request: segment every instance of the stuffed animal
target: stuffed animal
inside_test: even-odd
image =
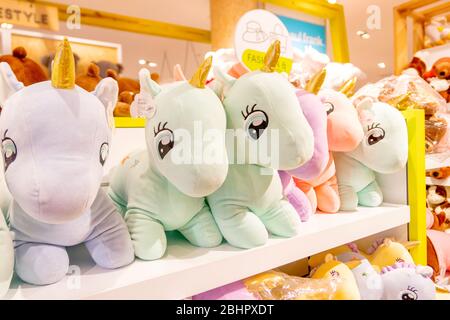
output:
[[[385,103],[379,102],[373,102],[371,98],[366,98],[356,105],[359,116],[360,122],[364,130],[364,139],[354,151],[348,152],[334,152],[341,207],[342,211],[355,211],[358,205],[373,207],[379,206],[383,201],[383,195],[375,177],[375,172],[386,174],[396,172],[405,167],[408,155],[408,137],[406,124],[402,115],[398,110]]]
[[[331,249],[326,252],[314,255],[308,261],[309,266],[313,268],[317,267],[324,259],[327,254],[331,254],[337,257],[341,261],[361,260],[366,259],[379,271],[384,267],[392,265],[399,262],[413,263],[413,259],[408,250],[409,249],[417,245],[417,242],[410,242],[400,243],[388,238],[380,239],[374,242],[365,252],[359,249],[356,244],[352,243]]]
[[[335,300],[360,300],[361,298],[360,292],[356,281],[351,269],[345,264],[339,261],[331,254],[327,254],[323,263],[316,268],[312,272],[312,279],[337,279],[337,289],[335,294],[333,298]]]
[[[322,212],[327,213],[334,213],[338,211],[340,207],[340,200],[336,177],[336,169],[332,151],[339,152],[348,152],[354,150],[359,144],[363,137],[363,130],[359,122],[357,112],[350,100],[347,96],[351,91],[355,83],[354,79],[346,82],[339,92],[331,89],[320,89],[323,82],[319,80],[327,73],[323,70],[310,81],[308,87],[309,91],[317,93],[321,99],[327,113],[327,131],[329,152],[329,160],[325,168],[317,178],[313,179],[295,180],[296,184],[309,198],[314,212],[318,209]]]
[[[207,197],[213,215],[224,237],[231,245],[242,248],[250,248],[265,244],[268,239],[268,232],[281,237],[291,237],[299,233],[301,221],[295,209],[283,196],[282,185],[277,170],[288,170],[297,168],[313,157],[313,133],[300,108],[294,89],[287,79],[274,71],[280,52],[280,43],[276,40],[269,48],[265,56],[263,69],[250,72],[236,79],[216,69],[216,79],[223,84],[224,92],[223,104],[227,117],[227,128],[234,130],[236,143],[234,157],[230,162],[227,179],[219,189]]]
[[[450,272],[450,234],[437,230],[427,230],[427,263],[433,270],[433,279],[438,282],[444,279],[448,270]]]
[[[122,73],[123,69],[123,65],[119,63],[115,63],[105,60],[101,60],[93,62],[100,68],[100,73],[99,73],[102,78],[108,77],[108,70],[112,70],[115,74],[119,75]]]
[[[166,231],[178,230],[192,245],[203,247],[214,247],[222,243],[222,236],[207,204],[205,197],[218,189],[226,179],[228,167],[225,144],[226,117],[220,100],[213,91],[205,86],[206,76],[211,66],[211,58],[203,62],[190,81],[180,81],[161,87],[152,80],[147,69],[142,69],[139,74],[141,91],[135,98],[130,110],[134,116],[143,116],[147,118],[146,132],[147,150],[131,153],[111,174],[109,194],[125,217],[134,245],[136,256],[145,260],[158,259],[164,255],[167,246]],[[208,150],[220,158],[199,158],[191,149],[191,143],[195,149]],[[196,138],[199,126],[206,133],[211,132],[216,134],[217,139],[208,139]]]
[[[92,63],[88,66],[87,73],[76,77],[75,84],[79,86],[89,92],[91,92],[95,90],[95,88],[102,79],[99,74],[100,70],[98,66],[93,63]]]
[[[0,213],[0,258],[1,256],[0,265],[0,299],[4,296],[9,288],[11,280],[13,275],[14,265],[14,249],[12,236],[10,232],[7,224],[2,213]]]
[[[426,175],[427,177],[431,177],[435,179],[445,179],[449,177],[450,175],[450,166],[446,166],[448,167],[444,167],[435,169],[431,169],[426,171]]]
[[[18,47],[13,50],[12,55],[6,55],[0,56],[0,62],[8,63],[10,67],[13,71],[16,78],[26,86],[39,82],[48,80],[48,78],[41,66],[31,59],[27,58],[27,53],[24,47]]]
[[[66,247],[84,243],[92,258],[99,266],[110,269],[124,266],[132,262],[134,258],[132,243],[126,225],[108,197],[100,188],[103,175],[103,166],[107,158],[111,135],[109,120],[118,95],[117,83],[112,79],[105,79],[98,84],[93,94],[75,85],[75,74],[74,59],[69,43],[66,38],[58,49],[53,66],[52,80],[41,82],[25,87],[18,81],[7,63],[0,63],[0,73],[1,103],[4,107],[0,119],[0,130],[2,137],[2,151],[6,183],[13,199],[9,207],[10,226],[15,235],[15,271],[22,280],[31,284],[42,285],[57,282],[65,276],[70,266]]]
[[[140,89],[139,82],[133,79],[124,77],[119,77],[117,73],[113,69],[107,70],[107,76],[113,78],[118,82],[119,90],[119,99],[117,104],[114,110],[114,116],[119,117],[130,117],[130,106],[134,98],[135,94],[139,93]]]
[[[318,96],[305,90],[299,89],[296,94],[302,110],[307,120],[313,131],[314,137],[314,153],[312,158],[299,168],[285,172],[281,170],[279,173],[283,184],[284,194],[297,211],[303,221],[307,221],[312,213],[315,213],[315,206],[314,209],[303,191],[297,187],[292,177],[297,179],[310,180],[317,178],[325,169],[329,161],[327,129],[327,111],[325,107]]]
[[[423,78],[428,81],[435,90],[438,91],[447,102],[450,102],[450,57],[444,57],[437,60],[433,65],[431,70],[423,74]]]
[[[424,29],[425,31],[425,35],[424,44],[426,48],[442,45],[450,41],[450,25],[447,21],[446,16],[440,16],[433,18],[430,22],[426,24]]]
[[[381,298],[383,300],[436,300],[436,290],[435,285],[431,279],[434,270],[427,266],[416,266],[412,264],[404,263],[397,263],[393,265],[383,268],[381,272],[381,277],[383,285],[383,294]]]

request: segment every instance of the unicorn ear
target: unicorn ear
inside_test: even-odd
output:
[[[365,98],[356,104],[356,109],[360,111],[364,110],[368,110],[372,107],[373,103],[372,99],[368,97]]]
[[[144,68],[139,71],[140,93],[147,93],[153,96],[154,97],[158,95],[161,91],[161,87],[154,81],[151,79],[150,72],[146,69]]]
[[[177,81],[186,81],[186,78],[184,74],[180,65],[178,64],[177,63],[174,67],[173,74],[174,80]]]
[[[156,105],[153,98],[157,96],[161,91],[161,87],[155,82],[151,79],[149,71],[146,69],[141,69],[139,73],[140,89],[140,93],[135,95],[134,100],[130,107],[130,112],[132,117],[144,117],[150,119],[155,115],[156,109]]]
[[[23,83],[18,81],[11,68],[8,63],[4,62],[0,62],[0,104],[3,105],[6,100],[12,95],[16,92],[20,90],[24,87]]]
[[[117,103],[118,99],[118,93],[119,91],[117,81],[109,77],[108,77],[101,80],[97,85],[93,93],[101,102],[105,108],[107,119],[110,126],[112,128],[114,123],[113,118],[113,111]]]
[[[218,66],[214,67],[213,71],[217,81],[218,81],[222,84],[224,91],[224,92],[230,89],[234,84],[236,80],[236,79],[229,75],[223,72]]]

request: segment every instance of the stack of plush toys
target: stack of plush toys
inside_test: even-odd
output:
[[[270,271],[194,296],[194,300],[315,300],[430,300],[435,299],[436,292],[435,285],[431,279],[433,271],[430,267],[415,266],[407,248],[413,246],[415,243],[402,244],[389,239],[383,239],[377,241],[364,252],[354,243],[335,248],[328,252],[311,257],[308,261],[311,270],[309,278],[300,278],[277,271]]]
[[[137,85],[109,70],[103,80],[98,65],[90,65],[86,75],[76,78],[74,56],[66,39],[53,58],[51,79],[27,85],[7,62],[0,63],[0,102],[2,109],[0,120],[4,176],[0,184],[0,203],[3,213],[0,218],[0,295],[7,290],[14,268],[19,278],[31,284],[44,285],[60,281],[68,271],[69,261],[66,247],[83,243],[96,263],[103,268],[118,268],[131,263],[135,256],[146,261],[164,257],[167,246],[166,231],[178,230],[193,246],[214,247],[226,240],[230,245],[240,248],[251,248],[266,244],[270,234],[281,237],[293,237],[301,232],[300,226],[318,210],[322,213],[335,213],[340,210],[356,211],[358,206],[379,206],[384,200],[376,179],[376,173],[392,173],[405,167],[408,152],[407,129],[401,112],[379,99],[351,97],[356,82],[352,78],[343,83],[340,91],[322,88],[327,71],[321,71],[309,80],[305,89],[295,87],[286,76],[274,71],[280,55],[280,43],[276,40],[268,49],[261,70],[247,72],[233,66],[230,71],[215,68],[213,80],[207,81],[212,65],[212,57],[206,59],[190,79],[186,80],[179,66],[175,68],[176,82],[160,86],[146,69],[140,71]],[[130,154],[111,171],[109,189],[105,193],[100,186],[110,145],[113,114],[117,109],[119,93],[128,92],[119,100],[130,105],[130,114],[148,119],[145,134],[147,149]],[[375,265],[385,269],[381,276],[386,287],[380,297],[398,298],[400,290],[406,299],[433,297],[423,283],[428,273],[417,267],[390,263],[380,264],[368,259]],[[325,266],[316,270],[312,278],[331,277],[342,268],[352,270],[369,268],[361,251],[341,252],[333,254],[352,253],[347,266],[330,257],[325,259]],[[364,295],[361,286],[338,293],[345,280],[329,285],[333,297],[356,297]],[[193,138],[192,145],[199,144],[209,157],[198,162],[197,154],[180,142],[182,133]],[[392,282],[394,272],[419,279],[402,281],[398,286]],[[195,133],[198,128],[215,133],[210,139],[200,139]],[[230,141],[225,139],[227,129],[238,133]],[[263,149],[267,152],[265,157],[254,156],[253,151]],[[24,59],[24,55],[16,52],[13,58]]]

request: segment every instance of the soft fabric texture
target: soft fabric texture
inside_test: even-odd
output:
[[[12,55],[6,55],[0,56],[0,62],[8,63],[15,75],[17,79],[21,82],[26,86],[39,82],[48,80],[48,77],[42,67],[37,63],[33,60],[27,57],[27,51],[22,47],[17,47],[13,49]]]
[[[77,86],[70,89],[61,89],[55,86],[56,81],[41,82],[24,88],[16,79],[8,64],[0,63],[0,81],[3,109],[0,119],[0,132],[2,136],[2,151],[6,183],[13,199],[8,210],[11,228],[15,235],[16,273],[26,282],[40,285],[53,283],[63,278],[68,271],[69,261],[65,247],[85,243],[94,261],[104,268],[117,268],[131,263],[134,258],[132,244],[124,222],[112,203],[100,189],[103,172],[103,165],[107,158],[111,135],[108,119],[117,98],[117,83],[111,79],[105,79],[98,84],[94,93],[90,93]],[[63,67],[53,64],[69,86],[71,78],[64,74],[71,65],[70,48],[66,39],[57,56],[67,62]]]
[[[314,152],[312,158],[300,167],[286,172],[280,171],[280,177],[282,178],[284,193],[287,198],[297,211],[303,221],[307,221],[315,211],[315,206],[313,201],[308,199],[303,190],[296,186],[291,176],[298,179],[309,180],[317,178],[323,172],[327,165],[329,160],[327,129],[327,112],[319,97],[304,90],[298,90],[296,94],[302,111],[313,131],[314,139]],[[314,212],[312,206],[314,204]],[[288,175],[289,179],[285,176]]]
[[[436,300],[436,290],[435,285],[430,278],[433,272],[431,268],[427,266],[416,266],[405,263],[397,263],[392,266],[384,268],[381,273],[382,283],[383,281],[383,291],[382,300]]]
[[[4,296],[8,289],[13,275],[14,263],[14,249],[12,236],[7,225],[2,213],[0,213],[0,298]]]
[[[178,230],[191,244],[202,247],[213,247],[222,243],[222,236],[205,201],[205,197],[218,189],[226,179],[228,168],[225,144],[226,117],[220,100],[210,88],[197,87],[186,81],[180,81],[161,87],[150,78],[148,70],[144,69],[140,71],[141,91],[136,97],[132,107],[136,114],[147,116],[146,136],[147,150],[130,154],[111,174],[109,194],[124,215],[132,238],[136,256],[145,260],[157,259],[163,256],[167,248],[166,231]],[[196,160],[196,155],[191,150],[191,143],[194,148],[200,147],[204,150],[212,150],[222,157],[209,163],[205,158]],[[196,132],[200,126],[203,133],[216,132],[218,138],[209,140],[205,139]]]
[[[297,168],[312,158],[313,152],[313,133],[301,110],[293,87],[282,75],[272,72],[253,71],[235,79],[216,68],[216,79],[223,84],[224,92],[223,104],[227,115],[227,127],[240,135],[234,139],[241,141],[233,148],[235,157],[230,165],[227,178],[222,186],[207,198],[214,217],[224,237],[231,245],[242,248],[250,248],[265,244],[268,238],[268,231],[276,236],[291,237],[298,234],[301,221],[294,207],[285,199],[280,178],[276,170],[288,170]],[[265,157],[259,157],[249,150],[263,149]],[[264,148],[271,145],[276,148]],[[239,163],[239,158],[245,161]]]
[[[386,174],[394,173],[405,167],[408,155],[408,137],[406,123],[400,111],[385,103],[379,102],[373,102],[369,97],[360,102],[356,107],[364,133],[364,138],[357,148],[350,152],[334,152],[341,205],[341,211],[355,211],[358,205],[372,207],[379,206],[383,201],[383,195],[375,177],[375,172]]]
[[[321,99],[327,114],[327,129],[328,147],[330,152],[327,164],[319,176],[312,178],[308,178],[294,179],[297,185],[307,196],[310,200],[313,212],[317,209],[325,213],[334,213],[338,211],[340,207],[340,200],[336,177],[335,176],[336,170],[332,152],[336,151],[345,152],[354,150],[357,147],[363,136],[363,131],[358,119],[358,115],[350,99],[342,93],[329,89],[323,89],[318,94]]]

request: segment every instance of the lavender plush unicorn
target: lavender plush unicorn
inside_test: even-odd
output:
[[[67,39],[58,48],[53,65],[52,80],[25,87],[17,80],[8,64],[0,63],[0,84],[2,111],[0,122],[1,145],[6,183],[12,198],[8,211],[11,229],[15,235],[15,270],[21,279],[31,284],[42,285],[57,282],[65,276],[70,265],[66,247],[84,243],[92,258],[99,266],[110,269],[124,266],[132,262],[134,258],[132,243],[125,223],[106,194],[100,188],[103,172],[103,166],[107,158],[111,135],[111,126],[109,122],[117,97],[118,88],[116,82],[110,78],[102,80],[97,86],[94,93],[90,93],[75,85],[74,79],[75,73],[74,58]],[[4,233],[5,225],[0,224],[0,233]],[[2,254],[0,262],[4,263]]]

